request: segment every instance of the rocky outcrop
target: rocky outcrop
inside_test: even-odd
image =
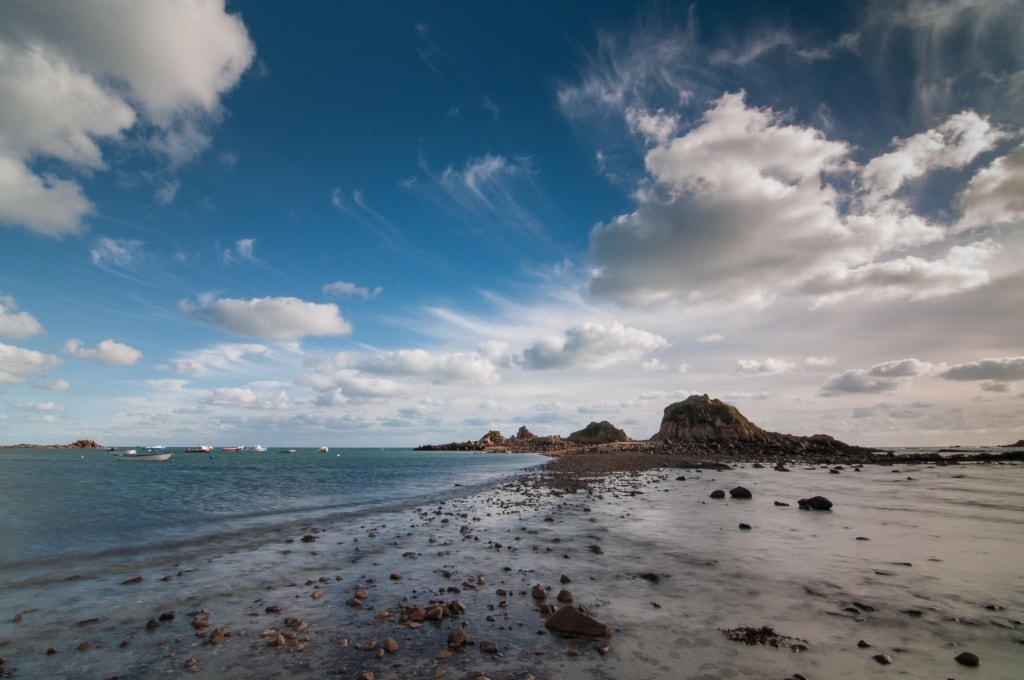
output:
[[[515,434],[515,439],[522,441],[535,439],[537,438],[525,425],[520,427],[516,435]]]
[[[592,422],[585,428],[569,435],[568,441],[574,444],[583,445],[597,445],[632,441],[624,431],[616,427],[607,421],[603,421],[599,423]]]
[[[657,441],[689,442],[710,440],[761,443],[769,443],[775,440],[774,435],[763,430],[752,423],[733,406],[704,395],[692,395],[683,401],[674,403],[665,408],[659,432],[650,439]]]

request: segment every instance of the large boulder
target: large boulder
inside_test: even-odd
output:
[[[833,505],[830,500],[822,496],[814,496],[812,497],[798,500],[798,505],[800,509],[807,510],[815,510],[826,511],[831,510]]]
[[[568,440],[574,444],[593,445],[631,441],[630,437],[622,430],[614,426],[606,420],[599,423],[592,422],[585,428],[569,435]]]
[[[545,627],[553,631],[568,635],[575,635],[593,637],[607,636],[611,634],[611,627],[601,623],[589,616],[584,614],[572,605],[567,605],[560,608],[548,617]]]
[[[704,395],[692,395],[683,401],[671,404],[664,409],[659,432],[651,438],[656,441],[671,441],[682,442],[715,440],[724,441],[768,443],[775,441],[776,436],[763,430],[752,423],[733,406]]]

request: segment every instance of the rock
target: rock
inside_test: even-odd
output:
[[[209,639],[212,644],[222,644],[230,638],[231,634],[223,627],[219,627],[210,632]]]
[[[596,620],[589,616],[584,614],[572,605],[567,605],[560,608],[546,620],[545,627],[553,631],[568,635],[579,635],[593,637],[607,636],[611,634],[611,627]]]
[[[863,640],[859,640],[857,644],[858,648],[870,648],[871,646],[870,644]]]
[[[382,647],[386,653],[393,653],[398,651],[399,647],[398,643],[394,639],[393,637],[385,637],[382,643]]]
[[[568,436],[568,441],[576,444],[591,445],[604,444],[616,442],[627,442],[632,441],[624,431],[616,427],[607,421],[603,421],[599,423],[592,422],[584,429],[573,433]]]
[[[742,530],[751,530],[752,528],[749,524],[743,523],[739,523],[738,528]]]
[[[492,653],[498,653],[498,647],[496,642],[488,640],[481,640],[478,646],[481,652]]]
[[[738,486],[730,490],[730,496],[735,499],[752,499],[752,494],[749,490],[742,486]]]
[[[459,648],[465,646],[468,642],[468,637],[462,627],[458,627],[449,632],[447,636],[448,646],[454,648]]]
[[[798,505],[801,510],[815,510],[826,511],[830,510],[833,506],[832,502],[823,496],[814,496],[812,497],[798,500]]]
[[[146,623],[146,628],[150,630],[160,627],[162,625],[161,621],[155,619],[151,619]]]
[[[548,594],[545,588],[539,584],[537,584],[531,589],[531,594],[534,599],[541,600],[546,599]]]
[[[877,654],[872,657],[878,664],[884,665],[888,665],[892,663],[892,657],[888,655],[882,654]]]
[[[57,647],[51,646],[47,648],[46,653],[48,655],[50,655],[58,653]]]
[[[974,667],[978,666],[980,664],[980,660],[978,656],[970,652],[965,651],[957,655],[954,660],[958,663],[965,666]]]
[[[720,499],[725,498],[725,491],[720,489],[711,492],[710,497],[714,499]]]
[[[790,505],[789,503],[778,501],[774,501],[774,506],[779,507],[789,507]]]
[[[131,585],[143,582],[143,576],[136,576],[122,581],[122,585]]]
[[[571,582],[571,578],[564,574],[560,576],[560,583],[565,584],[567,584]]]
[[[367,589],[359,588],[354,591],[354,597],[361,600],[369,597],[369,593]]]
[[[565,589],[561,589],[556,598],[558,602],[569,603],[573,602],[573,597],[571,592]]]

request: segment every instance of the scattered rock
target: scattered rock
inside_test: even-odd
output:
[[[496,642],[488,640],[481,640],[478,646],[481,651],[482,652],[495,654],[498,653],[498,647]]]
[[[561,589],[556,598],[558,602],[569,603],[573,602],[573,597],[571,592],[565,589]]]
[[[579,635],[593,637],[607,636],[611,634],[611,627],[596,620],[589,616],[584,614],[572,605],[567,605],[560,608],[546,620],[545,627],[550,630],[568,635]]]
[[[140,583],[144,580],[142,576],[136,576],[122,581],[122,585],[130,585]]]
[[[801,510],[815,510],[826,511],[830,510],[833,506],[832,502],[828,499],[822,496],[814,496],[812,497],[798,500],[798,505]]]
[[[710,498],[716,499],[720,499],[725,498],[725,491],[720,489],[711,491]]]
[[[741,530],[751,530],[752,528],[749,524],[743,523],[739,523],[737,527]]]
[[[737,486],[729,491],[731,497],[735,499],[752,499],[752,494],[749,490],[742,486]]]
[[[452,648],[459,648],[468,644],[468,637],[462,627],[458,627],[449,632],[447,636],[448,646]]]
[[[957,655],[954,660],[961,665],[972,667],[976,667],[980,664],[980,660],[978,656],[970,652],[965,651]]]
[[[542,600],[546,599],[548,594],[545,588],[539,584],[533,586],[531,593],[532,597],[538,600]]]
[[[385,637],[382,643],[382,647],[386,653],[393,653],[398,651],[399,647],[398,643],[394,639],[393,637]]]

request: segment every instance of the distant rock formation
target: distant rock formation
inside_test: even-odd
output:
[[[70,444],[51,444],[47,445],[24,443],[8,446],[0,446],[0,448],[46,449],[88,449],[105,448],[92,439],[80,439]]]
[[[534,435],[525,425],[520,427],[516,435],[515,434],[515,439],[522,441],[527,440],[536,439],[536,435]]]
[[[624,431],[616,427],[606,420],[599,423],[592,422],[585,428],[571,434],[567,438],[569,442],[579,445],[596,445],[632,441]]]
[[[692,395],[683,401],[674,403],[665,408],[659,431],[650,439],[654,441],[701,442],[710,440],[721,441],[760,443],[772,443],[778,435],[764,431],[752,423],[733,406],[704,395]]]

